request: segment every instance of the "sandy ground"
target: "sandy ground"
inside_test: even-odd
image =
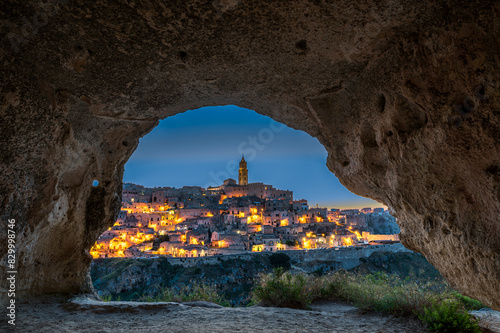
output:
[[[205,332],[298,332],[323,332],[334,333],[339,332],[362,333],[421,333],[426,332],[418,321],[371,314],[362,314],[353,306],[332,302],[315,303],[310,311],[276,308],[253,307],[245,308],[223,308],[211,303],[201,302],[181,303],[98,302],[83,297],[70,302],[61,300],[55,301],[35,301],[19,306],[15,329],[2,320],[1,332],[48,332],[52,333],[65,332],[84,332],[93,333],[116,332],[194,332],[198,333]]]

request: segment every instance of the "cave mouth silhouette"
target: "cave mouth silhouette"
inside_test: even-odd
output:
[[[250,182],[259,182],[272,185],[276,188],[294,190],[294,200],[307,199],[310,207],[337,208],[345,208],[384,207],[375,201],[358,196],[347,190],[326,166],[327,153],[322,145],[315,139],[303,131],[297,131],[251,110],[229,105],[228,106],[206,107],[187,111],[164,119],[150,132],[139,140],[139,145],[125,165],[123,185],[130,183],[144,187],[150,198],[129,198],[130,188],[122,198],[122,208],[138,206],[139,201],[144,204],[144,211],[128,209],[122,210],[119,216],[120,223],[125,224],[125,215],[128,211],[127,220],[133,220],[139,228],[152,227],[163,217],[155,216],[164,213],[164,207],[157,207],[160,203],[155,194],[151,194],[152,188],[181,188],[185,186],[199,186],[205,189],[220,186],[227,178],[238,179],[238,164],[240,156],[244,156],[250,168]],[[90,252],[93,257],[125,257],[123,239],[118,235],[110,240],[112,231],[107,230],[100,236],[101,242],[92,245]],[[155,231],[155,238],[147,239],[134,235],[131,245],[139,242],[150,243],[160,235]],[[120,251],[103,252],[103,247]],[[99,182],[94,179],[92,186],[98,186]],[[114,245],[109,244],[115,240],[119,242]],[[153,216],[148,216],[156,208]],[[123,225],[116,227],[122,230]]]
[[[47,3],[32,1],[10,1],[4,24],[7,36],[0,65],[4,79],[0,84],[2,93],[2,176],[0,211],[3,218],[17,220],[18,295],[72,294],[90,291],[88,250],[105,229],[112,226],[119,210],[124,165],[141,138],[156,126],[159,120],[200,106],[237,104],[316,137],[328,153],[327,166],[350,191],[386,204],[397,214],[403,245],[424,255],[455,288],[499,310],[500,306],[500,230],[499,121],[498,57],[499,13],[496,1],[463,1],[459,4],[430,0],[396,3],[297,0],[284,8],[281,2],[231,1],[202,2],[195,0],[163,3],[149,2],[99,2],[57,6],[41,19],[37,13],[47,12]],[[5,261],[9,250],[3,245],[1,254]],[[7,235],[4,231],[0,244],[7,244]],[[8,274],[3,269],[0,279],[5,280]]]

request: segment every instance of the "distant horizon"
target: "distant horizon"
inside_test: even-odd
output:
[[[294,191],[294,198],[308,200],[310,207],[318,207],[346,209],[350,208],[359,209],[367,207],[376,208],[386,206],[373,200],[356,195],[346,189],[326,166],[327,151],[316,139],[304,132],[292,129],[254,111],[230,105],[229,106],[207,107],[189,111],[161,120],[159,125],[141,139],[137,148],[126,164],[122,183],[131,183],[148,187],[160,187],[164,184],[169,187],[198,186],[205,188],[209,186],[219,186],[227,178],[237,179],[238,163],[243,153],[247,161],[249,182],[259,182],[269,184],[279,189],[288,189]]]

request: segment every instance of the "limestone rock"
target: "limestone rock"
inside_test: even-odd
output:
[[[329,153],[327,165],[351,191],[387,204],[398,218],[403,244],[425,255],[455,288],[500,310],[500,91],[499,87],[500,7],[497,1],[421,0],[341,1],[211,1],[193,0],[170,2],[157,0],[104,2],[12,0],[0,5],[0,70],[3,76],[0,85],[0,209],[2,221],[15,218],[17,238],[18,297],[54,293],[81,293],[92,289],[88,274],[90,259],[88,251],[101,232],[112,225],[119,208],[123,166],[138,144],[138,139],[149,132],[162,118],[200,106],[233,104],[249,108],[317,137]],[[5,264],[7,256],[6,228],[0,230],[0,257]],[[0,279],[5,280],[5,269],[0,270]],[[99,187],[92,187],[92,180],[99,180]]]

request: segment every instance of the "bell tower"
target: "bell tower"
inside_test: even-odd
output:
[[[239,185],[248,185],[248,174],[247,163],[244,158],[244,156],[242,156],[242,158],[239,164]]]

